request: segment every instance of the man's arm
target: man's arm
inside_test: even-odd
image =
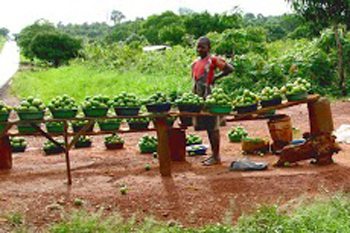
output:
[[[226,76],[233,72],[234,70],[233,66],[231,65],[232,64],[226,63],[222,71],[223,72],[221,72],[216,75],[215,74],[214,81],[214,82],[221,78]]]

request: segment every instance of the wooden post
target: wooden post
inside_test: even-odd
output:
[[[65,154],[66,165],[67,175],[67,179],[68,185],[71,185],[72,183],[71,175],[70,164],[69,152],[68,141],[68,125],[67,121],[64,121],[64,134]]]
[[[9,137],[8,136],[4,136],[0,138],[0,169],[3,170],[11,169],[12,167],[12,154]]]
[[[185,130],[180,128],[170,128],[169,131],[169,138],[170,156],[172,161],[186,161],[186,139]]]
[[[310,102],[308,103],[308,107],[310,126],[310,131],[311,135],[319,135],[323,133],[327,133],[331,134],[332,133],[334,129],[333,120],[332,116],[330,103],[328,99],[321,97],[323,98],[321,98],[314,102]]]
[[[157,133],[158,145],[157,151],[158,155],[160,170],[161,175],[164,176],[171,176],[171,160],[170,156],[169,139],[169,128],[166,121],[166,116],[160,116],[155,118],[155,124]]]

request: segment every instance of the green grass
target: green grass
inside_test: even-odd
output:
[[[107,233],[111,232],[126,233],[316,233],[346,233],[350,232],[350,197],[338,194],[330,198],[319,198],[307,201],[301,201],[297,204],[294,203],[278,207],[276,206],[263,206],[253,213],[248,215],[241,216],[235,225],[223,224],[218,223],[197,228],[186,228],[175,222],[165,224],[156,221],[151,218],[138,222],[133,218],[126,220],[116,214],[105,216],[100,212],[91,214],[85,211],[74,212],[66,215],[63,220],[48,227],[44,232],[53,233]],[[15,228],[16,232],[33,232],[22,226]]]
[[[161,91],[168,93],[175,91],[191,91],[191,81],[190,74],[187,78],[174,75],[151,74],[145,74],[135,71],[131,71],[122,73],[115,70],[101,70],[83,65],[71,65],[54,69],[54,68],[38,71],[20,71],[15,76],[11,88],[12,92],[19,97],[35,96],[40,98],[45,102],[47,102],[57,95],[67,94],[79,101],[83,100],[85,96],[98,94],[102,94],[110,96],[114,96],[123,91],[132,92],[142,97],[145,97],[152,94],[156,91]]]

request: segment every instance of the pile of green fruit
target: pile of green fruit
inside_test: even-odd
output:
[[[306,93],[310,90],[311,86],[311,84],[306,80],[299,77],[293,82],[290,82],[281,88],[281,92],[287,95],[291,95],[302,94]]]
[[[186,136],[186,144],[187,146],[199,144],[202,144],[202,138],[200,136],[193,134],[189,134],[187,135]]]
[[[203,104],[204,101],[202,97],[200,97],[197,95],[193,93],[184,93],[181,97],[177,98],[175,102],[178,105],[199,105]]]
[[[98,120],[97,122],[100,126],[103,125],[120,125],[122,120],[117,118],[113,119],[108,119]]]
[[[71,122],[73,129],[74,132],[78,132],[80,130],[86,125],[89,123],[88,120],[75,120]],[[89,132],[93,130],[94,126],[94,121],[90,127],[87,131]]]
[[[74,146],[76,147],[74,148],[83,148],[90,147],[92,143],[91,137],[85,135],[81,135],[83,136],[80,136]]]
[[[74,120],[76,121],[72,121],[72,126],[81,127],[82,127],[87,124],[88,124],[88,120]]]
[[[150,122],[150,118],[146,117],[142,117],[138,118],[128,118],[127,121],[129,123],[148,123]]]
[[[10,144],[12,148],[25,148],[27,146],[27,142],[26,142],[25,138],[21,137],[11,137],[10,140]]]
[[[78,109],[78,105],[77,105],[75,100],[71,97],[65,94],[64,95],[55,97],[56,98],[52,99],[48,105],[48,107],[51,111],[54,110],[67,110]]]
[[[64,123],[62,122],[57,122],[59,121],[55,122],[51,121],[53,122],[47,122],[46,125],[48,127],[63,127],[64,125]]]
[[[11,107],[6,105],[3,101],[0,101],[0,122],[4,122],[8,121],[9,116],[10,112],[12,109]],[[0,131],[2,131],[6,126],[7,125],[1,124],[0,125]]]
[[[29,97],[25,99],[21,100],[20,104],[16,109],[17,112],[43,112],[45,109],[46,108],[45,105],[40,99],[36,98],[29,96],[31,97]]]
[[[122,92],[122,93],[114,97],[114,98],[112,103],[113,107],[137,107],[141,106],[141,102],[139,98],[134,94],[125,92]]]
[[[51,133],[60,133],[64,132],[64,123],[62,122],[46,122],[46,127],[48,132]]]
[[[248,132],[242,127],[238,126],[239,127],[232,128],[228,133],[228,135],[230,142],[241,142],[242,140],[243,139],[247,137],[248,136]]]
[[[91,137],[84,135],[83,135],[79,137],[77,143],[83,143],[92,142]]]
[[[138,145],[141,152],[142,153],[152,153],[157,151],[157,144],[158,146],[157,138],[153,136],[146,135],[142,137],[139,142]]]
[[[206,102],[205,100],[206,105],[211,106],[231,106],[231,101],[230,97],[226,94],[224,92],[222,88],[214,88],[211,94],[207,97]]]
[[[245,88],[242,95],[237,97],[233,102],[233,105],[236,106],[247,106],[257,104],[259,101],[259,96],[254,93],[246,89]]]
[[[11,107],[7,105],[2,101],[0,101],[0,114],[7,113],[9,113],[12,109]]]
[[[261,92],[260,99],[263,101],[265,101],[277,99],[282,99],[282,94],[280,90],[276,87],[270,88],[272,87],[266,86]]]
[[[64,152],[64,149],[62,147],[58,147],[57,145],[50,141],[46,141],[44,144],[43,149],[47,155],[60,153]],[[58,142],[58,143],[63,146],[65,144],[61,141]]]
[[[58,146],[52,142],[48,140],[44,143],[44,144],[43,148],[45,149],[49,149],[58,148]],[[61,145],[63,145],[65,144],[61,141],[57,142]]]
[[[149,97],[146,101],[147,104],[150,105],[154,105],[168,103],[169,101],[167,97],[164,93],[160,92],[156,92],[156,93]]]
[[[82,108],[85,109],[108,109],[111,102],[110,101],[108,97],[100,95],[96,95],[98,96],[89,97],[91,96],[86,97],[82,105]]]
[[[107,144],[124,144],[124,141],[122,137],[121,137],[117,134],[113,134],[110,136],[106,136],[104,139],[104,143]]]

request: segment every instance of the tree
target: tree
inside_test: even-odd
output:
[[[17,38],[17,41],[23,55],[29,59],[33,59],[34,58],[34,54],[32,53],[30,44],[35,36],[40,33],[51,32],[56,32],[57,30],[52,23],[49,22],[45,20],[38,20],[33,24],[22,29]]]
[[[77,56],[80,49],[82,48],[81,41],[71,37],[65,33],[55,32],[43,32],[36,35],[30,43],[30,47],[33,54],[36,58],[52,63],[56,68],[63,63],[67,62],[68,60]]]
[[[2,36],[6,37],[8,35],[9,31],[7,28],[3,27],[1,28],[0,29],[0,36]]]
[[[116,10],[113,10],[111,13],[110,19],[114,22],[115,25],[121,23],[122,20],[125,19],[125,15],[120,11]]]
[[[335,37],[337,46],[338,64],[339,87],[342,91],[342,95],[346,96],[347,92],[346,81],[344,63],[344,55],[343,51],[342,36],[347,28],[341,28],[340,25],[350,26],[350,1],[348,0],[287,0],[287,1],[292,3],[293,8],[302,16],[309,21],[317,22],[325,26],[331,26],[334,32]]]
[[[152,15],[147,18],[143,23],[142,28],[140,34],[144,35],[151,44],[157,44],[164,43],[168,41],[171,42],[176,41],[178,41],[178,37],[174,38],[174,40],[168,37],[166,39],[167,41],[163,41],[160,37],[160,33],[164,34],[160,31],[166,30],[168,30],[164,28],[169,28],[171,27],[170,31],[183,31],[179,28],[183,27],[183,22],[181,16],[180,16],[176,14],[171,11],[167,11],[159,15]],[[164,37],[166,35],[162,35],[164,39]],[[176,28],[173,27],[176,26]]]

